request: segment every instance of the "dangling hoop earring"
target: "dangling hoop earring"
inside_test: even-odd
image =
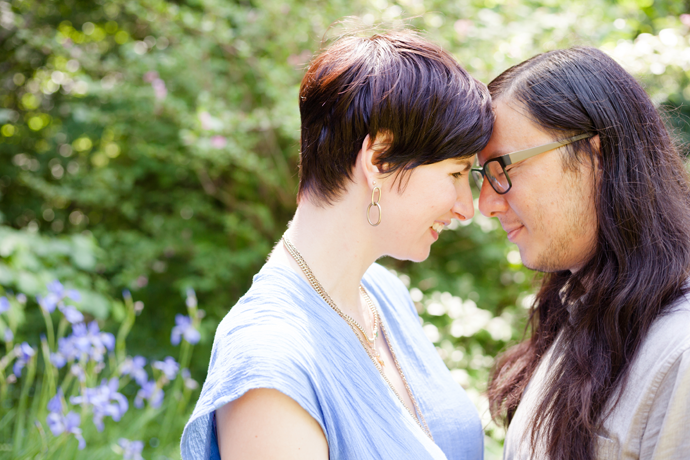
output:
[[[368,223],[372,226],[378,226],[381,222],[381,207],[379,203],[381,198],[381,190],[376,184],[374,181],[374,187],[372,191],[371,202],[368,206],[367,209],[366,215]],[[378,211],[378,219],[375,223],[371,221],[370,215],[370,211],[372,207],[376,207]]]

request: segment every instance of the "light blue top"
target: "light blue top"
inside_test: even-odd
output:
[[[199,400],[182,436],[181,451],[183,460],[219,458],[215,427],[215,410],[252,389],[265,388],[276,389],[294,399],[319,423],[328,442],[330,460],[404,459],[425,460],[429,459],[476,460],[483,458],[483,430],[476,410],[464,391],[453,379],[431,342],[426,338],[407,290],[400,280],[378,264],[372,264],[361,281],[378,307],[399,362],[434,438],[435,445],[424,433],[385,382],[348,324],[299,276],[287,267],[267,263],[254,278],[252,287],[228,313],[217,329],[207,376]]]

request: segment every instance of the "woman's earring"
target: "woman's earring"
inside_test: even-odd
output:
[[[372,189],[371,203],[368,205],[366,215],[368,223],[372,226],[378,226],[381,222],[381,207],[379,203],[381,198],[381,190],[377,185],[376,187],[376,182],[373,182],[374,186],[373,191]],[[375,223],[371,221],[370,212],[372,207],[376,207],[378,211],[378,219]]]

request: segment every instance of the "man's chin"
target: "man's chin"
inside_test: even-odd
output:
[[[526,251],[520,250],[520,254],[523,266],[531,270],[543,273],[552,273],[569,269],[562,267],[563,266],[543,254],[539,257],[530,256]]]

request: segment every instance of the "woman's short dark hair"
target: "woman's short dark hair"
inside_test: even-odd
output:
[[[302,81],[300,89],[301,139],[300,182],[299,197],[307,193],[318,203],[331,203],[339,197],[351,176],[358,154],[367,135],[378,144],[383,136],[387,146],[378,154],[377,159],[385,173],[394,173],[452,158],[469,157],[479,152],[489,140],[493,125],[493,118],[488,91],[485,85],[475,80],[445,51],[409,29],[378,34],[367,38],[352,36],[341,37],[313,59]]]

